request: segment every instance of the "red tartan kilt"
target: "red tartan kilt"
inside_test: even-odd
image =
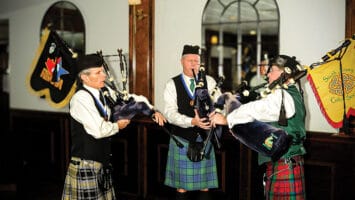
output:
[[[304,162],[302,156],[295,156],[293,158],[295,162],[293,162],[292,167],[287,163],[283,159],[276,162],[268,162],[266,165],[266,173],[265,192],[267,200],[271,199],[288,200],[286,199],[305,200],[305,193],[304,170]]]

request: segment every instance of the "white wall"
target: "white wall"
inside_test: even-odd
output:
[[[280,53],[294,55],[300,60],[302,64],[309,65],[318,60],[329,50],[337,47],[345,37],[345,0],[278,0],[280,12]],[[171,77],[181,72],[180,59],[183,44],[201,44],[201,21],[203,9],[207,0],[155,0],[155,56],[154,61],[155,71],[155,106],[162,111],[163,105],[163,100],[161,96],[163,92],[165,82]],[[61,111],[66,112],[67,108],[59,110],[51,108],[46,101],[40,99],[30,93],[25,83],[34,55],[39,43],[39,31],[41,20],[46,10],[54,1],[27,0],[23,2],[19,0],[0,0],[0,19],[8,18],[10,22],[10,66],[11,70],[10,85],[10,94],[11,108],[15,108],[36,110]],[[118,47],[128,52],[128,0],[87,0],[83,1],[77,0],[71,0],[82,12],[86,25],[86,42],[87,52],[94,52],[101,49],[108,54],[115,53]],[[308,83],[304,81],[305,94],[308,111],[307,124],[307,131],[338,132],[325,121]]]
[[[11,0],[7,1],[1,0],[1,5],[9,9],[5,11],[1,10],[0,19],[9,19],[10,34],[9,43],[9,51],[10,56],[9,60],[10,74],[9,86],[10,90],[10,108],[37,110],[43,110],[59,112],[67,112],[68,108],[56,109],[50,106],[46,100],[41,99],[37,96],[31,93],[26,80],[31,71],[30,67],[32,63],[39,44],[39,34],[42,19],[47,9],[56,1],[52,0],[45,1],[31,0],[27,0],[24,6],[17,0]],[[99,1],[95,0],[71,0],[80,10],[84,19],[86,30],[86,53],[93,53],[98,50],[102,50],[104,54],[117,54],[117,49],[122,48],[124,53],[128,51],[128,34],[129,30],[128,9],[128,1],[106,0]],[[27,2],[32,1],[32,4]]]
[[[316,62],[329,51],[337,47],[343,42],[345,34],[345,11],[346,5],[344,0],[290,0],[288,1],[278,1],[280,8],[280,52],[290,55],[295,55],[301,62],[303,64],[308,66]],[[308,114],[306,119],[307,130],[314,131],[330,132],[334,133],[339,131],[330,126],[321,112],[312,90],[306,78],[304,78],[305,100]]]

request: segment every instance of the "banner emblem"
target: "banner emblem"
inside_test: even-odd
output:
[[[45,29],[35,58],[32,64],[30,76],[28,78],[28,83],[32,92],[36,95],[46,99],[50,105],[56,108],[61,108],[68,104],[72,95],[74,94],[76,87],[76,79],[77,73],[75,63],[75,58],[76,56],[55,31],[50,31],[49,29]]]
[[[349,115],[355,116],[355,39],[347,39],[340,47],[332,51],[321,59],[324,61],[310,66],[312,67],[308,71],[307,78],[314,93],[321,110],[326,119],[330,125],[335,128],[339,128],[343,127],[343,122],[351,116]]]

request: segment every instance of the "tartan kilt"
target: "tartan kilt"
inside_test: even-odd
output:
[[[177,137],[178,139],[184,146],[183,148],[179,148],[176,144],[173,139],[170,138],[168,155],[166,168],[165,179],[164,184],[171,187],[179,189],[184,189],[188,191],[199,190],[209,188],[218,188],[218,179],[216,163],[214,149],[212,144],[209,159],[204,158],[201,162],[193,162],[189,160],[187,156],[188,144],[187,140]]]
[[[62,200],[78,199],[87,200],[115,200],[116,198],[113,186],[112,181],[111,171],[106,171],[106,175],[103,177],[104,170],[101,163],[94,161],[89,160],[85,160],[78,158],[72,157],[68,169],[65,180],[62,197]]]
[[[267,200],[277,199],[280,200],[302,200],[306,199],[304,169],[304,161],[302,156],[296,156],[291,159],[295,160],[291,163],[286,163],[283,159],[276,162],[270,162],[266,163],[265,195]]]

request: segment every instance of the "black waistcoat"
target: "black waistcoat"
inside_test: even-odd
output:
[[[193,118],[195,114],[193,105],[191,105],[192,100],[193,101],[186,90],[183,82],[182,75],[179,75],[175,77],[174,76],[173,80],[175,84],[177,96],[177,100],[178,112]],[[192,128],[194,127],[188,128],[182,128],[178,126],[173,125],[173,134],[181,137],[190,141],[195,139],[197,135],[197,128]]]
[[[107,137],[98,139],[95,138],[91,135],[86,132],[82,124],[78,122],[73,118],[71,116],[71,133],[72,145],[71,152],[72,156],[77,157],[88,160],[93,160],[102,163],[104,166],[110,164],[111,150],[111,139]],[[88,90],[84,88],[79,88],[87,91],[91,95],[94,100],[96,106],[99,111],[101,116],[104,117],[104,113],[99,109],[98,103],[95,98]]]

